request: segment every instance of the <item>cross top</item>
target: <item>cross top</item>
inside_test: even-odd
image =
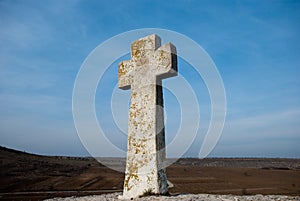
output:
[[[176,50],[175,46],[170,43],[166,43],[165,45],[161,46],[161,40],[159,36],[153,34],[146,37],[140,39],[136,41],[131,44],[131,60],[124,61],[119,64],[118,73],[118,84],[119,88],[124,89],[129,89],[134,83],[136,77],[149,77],[149,79],[145,79],[143,82],[139,82],[139,86],[146,84],[155,84],[155,77],[161,79],[178,75],[177,74],[177,65]]]

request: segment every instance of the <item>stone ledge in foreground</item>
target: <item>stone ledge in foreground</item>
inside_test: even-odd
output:
[[[223,195],[201,194],[178,194],[180,195],[164,196],[151,196],[140,198],[133,199],[133,200],[138,201],[188,201],[186,200],[193,201],[195,200],[200,201],[255,201],[275,201],[273,200],[280,201],[294,201],[292,200],[298,201],[300,200],[300,196],[273,195],[253,195],[245,196],[227,195]],[[56,198],[51,199],[47,199],[47,201],[122,201],[118,199],[118,197],[122,193],[114,193],[112,194],[108,194],[98,195],[79,197]]]

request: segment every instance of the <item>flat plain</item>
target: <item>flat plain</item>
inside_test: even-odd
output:
[[[39,200],[56,197],[95,195],[106,193],[122,192],[124,173],[112,170],[101,164],[92,158],[84,157],[44,156],[37,155],[0,147],[0,200]],[[168,180],[175,186],[169,190],[172,195],[179,194],[190,193],[197,194],[201,193],[214,194],[250,195],[263,194],[300,195],[300,159],[266,158],[208,158],[204,159],[184,158],[177,161],[167,168],[167,172]],[[118,158],[105,159],[117,166],[124,166],[124,159]]]

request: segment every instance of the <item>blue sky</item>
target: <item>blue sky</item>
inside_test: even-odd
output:
[[[202,46],[214,61],[222,77],[227,95],[227,117],[223,133],[219,142],[210,156],[223,157],[239,156],[284,157],[300,157],[300,44],[300,1],[294,1],[134,1],[4,1],[0,2],[0,145],[41,154],[56,155],[89,155],[77,136],[72,115],[72,92],[76,76],[84,60],[94,48],[111,37],[126,31],[143,28],[156,28],[169,29],[186,35]],[[207,112],[208,95],[200,76],[194,75],[188,64],[180,61],[179,71],[190,80],[192,85],[201,89],[197,94],[202,112],[204,122],[208,119]],[[190,157],[197,156],[204,135],[200,131],[193,145],[185,155]],[[166,112],[177,111],[176,102],[173,98],[166,99]],[[113,85],[117,83],[114,69],[118,67],[112,65],[106,81]],[[115,131],[110,138],[121,147],[126,145],[126,138],[119,138]],[[111,114],[109,110],[103,110],[96,105],[100,119]],[[172,125],[179,121],[175,117],[167,122],[167,131],[172,132]],[[96,98],[99,103],[106,100],[106,96],[102,99],[99,91]],[[106,130],[115,130],[109,123],[105,123]],[[110,94],[113,87],[107,87],[105,94]],[[172,138],[172,134],[167,134],[167,140]],[[172,97],[169,93],[165,92],[166,97]],[[205,130],[205,125],[201,129]]]

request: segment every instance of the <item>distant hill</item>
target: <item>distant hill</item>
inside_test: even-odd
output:
[[[51,156],[44,156],[33,154],[11,149],[4,147],[0,147],[0,159],[1,163],[0,170],[0,174],[1,178],[0,183],[0,192],[3,192],[19,190],[39,190],[52,189],[51,185],[56,183],[51,181],[53,177],[70,177],[81,174],[91,166],[104,167],[92,158],[73,157]],[[42,181],[46,181],[44,183],[48,183],[48,186],[44,186]],[[39,183],[39,185],[35,184]]]
[[[13,149],[8,148],[1,146],[0,147],[0,153],[2,156],[2,153],[8,154],[7,153],[24,154],[28,154],[28,153],[20,151]]]

